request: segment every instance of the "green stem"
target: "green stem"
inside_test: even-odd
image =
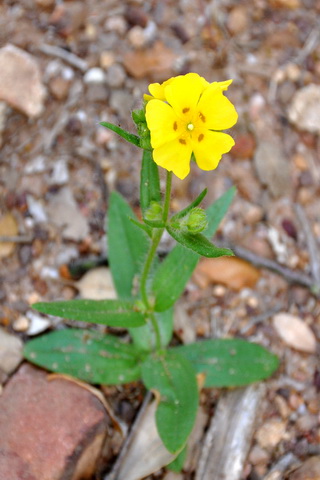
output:
[[[140,286],[141,296],[144,303],[147,308],[152,311],[152,306],[149,301],[147,290],[147,282],[150,271],[155,254],[165,228],[157,229],[153,229],[150,249],[146,258],[140,281]],[[166,190],[164,199],[163,214],[162,218],[164,223],[166,223],[169,214],[170,202],[171,187],[172,181],[172,172],[167,172]],[[159,327],[156,318],[152,312],[150,319],[154,329],[156,337],[156,347],[158,351],[161,349],[161,339]]]

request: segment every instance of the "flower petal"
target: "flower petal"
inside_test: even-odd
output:
[[[157,83],[150,84],[148,88],[150,93],[155,99],[164,100],[165,100],[165,87],[171,83],[176,78],[182,77],[180,76],[177,77],[173,77],[165,81],[161,84]]]
[[[179,118],[183,119],[185,115],[189,115],[195,110],[201,94],[206,87],[207,81],[195,73],[190,73],[186,75],[174,78],[165,88],[165,98],[172,107]]]
[[[226,91],[233,81],[231,78],[230,80],[219,82],[214,82],[210,85],[216,85],[220,87],[222,91]]]
[[[223,94],[222,90],[218,84],[213,84],[204,91],[198,103],[198,109],[201,120],[203,119],[205,128],[216,130],[223,130],[232,127],[237,121],[238,115],[233,105]],[[220,83],[226,83],[225,81]]]
[[[183,179],[187,176],[190,170],[190,161],[191,157],[192,149],[190,142],[188,142],[185,144],[181,144],[178,139],[175,139],[170,142],[163,145],[158,148],[154,148],[153,155],[154,161],[160,166],[164,168],[169,171],[172,171],[178,178]]]
[[[146,106],[146,120],[151,136],[151,144],[153,148],[157,148],[162,145],[171,141],[179,135],[179,130],[173,126],[177,121],[177,117],[171,106],[161,100],[153,99],[148,102]]]
[[[221,158],[222,154],[229,152],[232,147],[235,143],[233,139],[230,135],[220,132],[213,132],[208,130],[208,131],[201,135],[201,141],[194,139],[192,142],[193,151],[195,156],[197,165],[203,170],[211,170],[215,169],[218,165]]]

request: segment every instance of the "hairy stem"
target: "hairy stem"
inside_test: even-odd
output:
[[[160,241],[164,231],[164,228],[154,228],[152,234],[151,245],[145,261],[141,276],[140,283],[140,290],[142,299],[145,305],[152,313],[150,316],[150,320],[154,329],[156,337],[156,346],[157,350],[161,350],[161,340],[159,327],[156,319],[153,313],[153,307],[150,302],[148,296],[147,287],[147,283],[153,261]],[[172,172],[167,172],[166,190],[165,193],[162,218],[164,223],[166,223],[169,215],[170,200],[172,177]]]

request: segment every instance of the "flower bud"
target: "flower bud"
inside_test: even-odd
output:
[[[140,138],[140,147],[147,150],[152,150],[152,149],[150,141],[150,132],[146,122],[145,112],[143,108],[139,110],[134,110],[132,113],[132,118],[137,128],[138,134]]]
[[[161,221],[163,212],[161,204],[157,202],[153,201],[152,201],[150,205],[146,211],[145,212],[144,216],[147,221]]]
[[[206,212],[203,209],[199,208],[193,208],[190,212],[186,220],[185,225],[187,228],[189,232],[194,234],[199,233],[203,231],[207,228],[208,224]]]

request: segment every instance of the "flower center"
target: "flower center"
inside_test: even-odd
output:
[[[190,132],[191,131],[194,129],[194,125],[191,123],[190,122],[187,126],[187,128]]]

